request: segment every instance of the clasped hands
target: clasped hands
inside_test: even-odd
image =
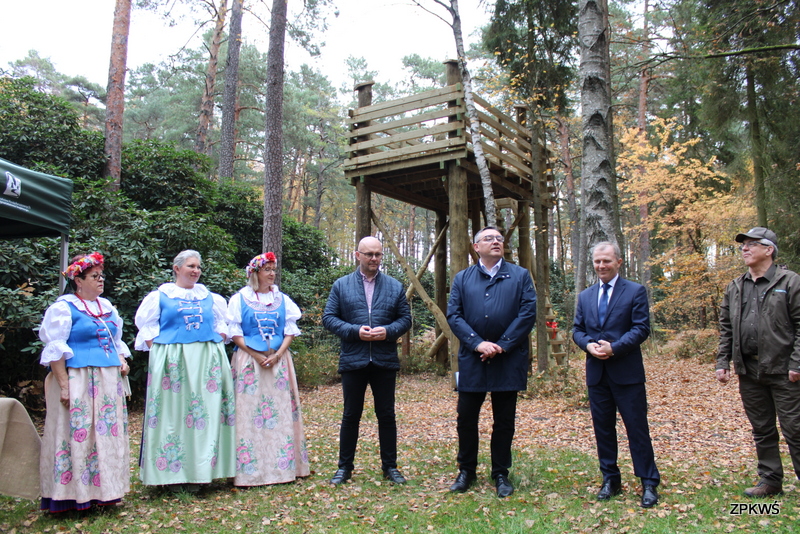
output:
[[[251,349],[250,355],[254,358],[259,366],[268,368],[274,365],[282,358],[283,354],[282,352],[278,352],[272,349],[264,352],[256,351]]]
[[[385,327],[371,327],[366,325],[362,325],[359,330],[359,338],[363,341],[379,341],[386,340],[387,333]]]
[[[611,347],[611,343],[605,340],[598,340],[600,341],[588,343],[586,347],[587,352],[598,359],[605,360],[613,356],[613,351]]]
[[[477,345],[475,351],[480,353],[480,357],[481,361],[485,361],[492,358],[498,354],[503,353],[503,348],[495,343],[487,341],[483,341]]]

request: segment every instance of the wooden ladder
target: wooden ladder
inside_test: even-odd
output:
[[[566,345],[568,341],[565,337],[563,332],[559,330],[554,312],[549,298],[547,298],[545,306],[546,316],[546,323],[549,335],[549,356],[555,359],[557,365],[567,365],[567,360]]]

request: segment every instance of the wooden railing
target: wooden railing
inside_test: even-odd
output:
[[[350,127],[350,156],[345,163],[347,171],[395,161],[439,154],[446,160],[448,154],[472,146],[462,86],[457,84],[394,100],[380,103],[351,110],[347,123]],[[478,96],[473,96],[479,112],[481,140],[487,159],[494,164],[529,182],[532,175],[530,156],[531,150],[529,130]]]

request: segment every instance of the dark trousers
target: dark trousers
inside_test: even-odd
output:
[[[605,372],[597,385],[588,387],[591,414],[596,440],[601,472],[605,481],[621,482],[621,474],[617,463],[618,457],[618,446],[616,428],[618,411],[626,428],[635,476],[641,479],[643,484],[659,485],[660,475],[655,463],[647,416],[647,403],[645,383],[622,385],[612,383]]]
[[[739,376],[739,389],[745,411],[750,421],[758,459],[758,474],[762,480],[774,486],[781,486],[784,476],[779,445],[779,436],[776,424],[776,415],[779,419],[781,430],[788,446],[795,473],[800,479],[800,382],[790,382],[787,374],[758,374],[757,361],[745,358],[747,374]]]
[[[368,384],[372,392],[378,425],[381,465],[383,470],[397,467],[397,433],[395,413],[395,395],[396,371],[379,368],[370,363],[366,368],[341,373],[344,408],[340,432],[340,446],[338,468],[352,470],[354,466],[354,461],[359,433],[359,427],[364,405],[366,389]]]
[[[500,475],[508,476],[509,470],[512,464],[511,447],[515,431],[515,421],[517,397],[517,391],[507,391],[503,392],[491,392],[493,423],[490,448],[492,467],[491,475],[493,479]],[[457,459],[460,469],[475,475],[477,467],[479,444],[479,431],[478,424],[480,411],[486,396],[486,392],[459,392],[457,408],[457,430],[459,442],[459,448]]]

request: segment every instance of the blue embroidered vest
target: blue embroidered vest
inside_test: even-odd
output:
[[[282,295],[278,294],[276,300],[269,306],[254,302],[248,302],[241,296],[242,307],[241,305],[242,328],[246,346],[259,351],[276,350],[281,346],[284,338],[285,314],[285,305]]]
[[[103,367],[120,366],[121,364],[112,336],[116,335],[118,327],[115,323],[111,322],[111,312],[104,313],[100,319],[91,316],[83,310],[79,310],[75,304],[71,303],[69,307],[71,315],[72,327],[66,343],[73,351],[73,357],[65,361],[66,367],[76,368],[91,367]]]
[[[213,298],[211,292],[203,300],[185,300],[177,298],[170,298],[163,293],[159,291],[160,315],[160,333],[152,342],[160,344],[184,344],[196,342],[222,342],[222,337],[214,329]]]

